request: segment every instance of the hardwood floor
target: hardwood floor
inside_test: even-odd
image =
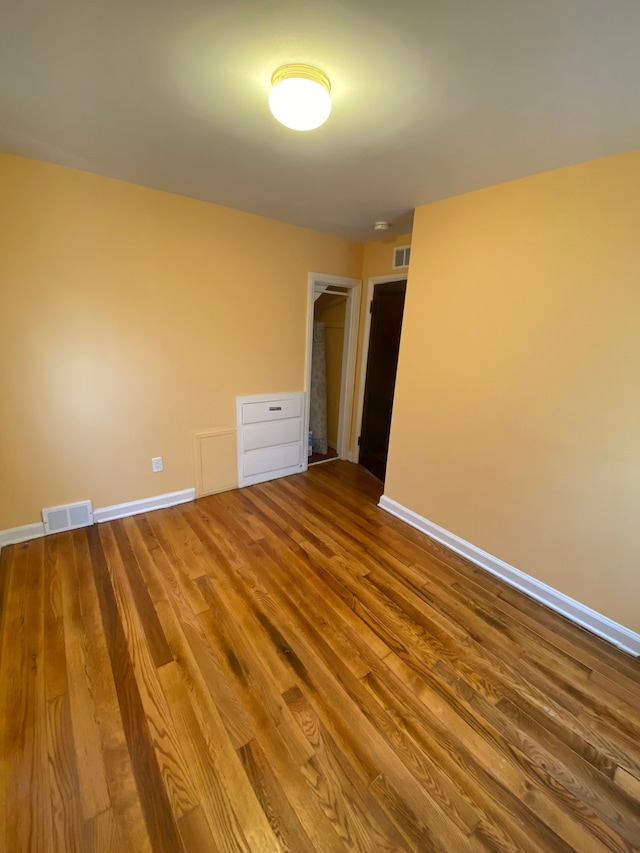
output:
[[[636,661],[540,606],[375,507],[380,485],[357,466],[337,461],[290,478],[202,499],[193,503],[5,548],[0,556],[2,607],[0,707],[2,851],[224,852],[229,851],[521,851],[631,851],[640,849],[640,670]]]
[[[331,460],[338,459],[338,455],[337,451],[333,448],[329,446],[327,454],[323,454],[314,452],[312,454],[308,459],[308,464],[310,465]]]

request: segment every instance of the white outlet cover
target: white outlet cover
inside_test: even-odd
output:
[[[162,457],[155,457],[151,459],[152,463],[152,470],[157,473],[163,471],[163,462]]]

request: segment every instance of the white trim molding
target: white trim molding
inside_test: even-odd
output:
[[[5,546],[20,543],[45,536],[45,531],[43,521],[7,529],[0,531],[0,549]]]
[[[196,496],[195,487],[183,490],[167,493],[143,499],[96,509],[93,513],[94,521],[100,523],[163,508],[167,508],[194,500]]]
[[[353,397],[356,377],[356,367],[362,284],[361,280],[310,272],[308,278],[307,332],[306,353],[306,381],[305,388],[307,396],[304,424],[304,435],[308,436],[314,313],[314,307],[316,292],[328,287],[335,286],[346,289],[347,304],[346,308],[339,411],[338,445],[336,449],[341,459],[347,459],[354,450],[351,444],[351,426],[354,401]],[[309,466],[306,460],[304,471]]]
[[[163,508],[166,508],[194,500],[196,496],[195,487],[183,490],[167,493],[148,498],[96,509],[93,512],[93,521],[100,523]],[[6,545],[15,544],[48,535],[42,522],[38,522],[0,531],[0,549]]]
[[[467,559],[477,566],[489,572],[515,588],[624,651],[636,657],[640,657],[640,635],[546,584],[493,556],[384,495],[380,498],[379,507],[403,521]]]

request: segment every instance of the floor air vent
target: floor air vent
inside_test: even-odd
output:
[[[46,534],[64,531],[86,526],[93,524],[93,515],[91,501],[84,501],[78,503],[43,509],[42,514]]]

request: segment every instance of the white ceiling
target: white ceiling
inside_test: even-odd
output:
[[[0,0],[0,150],[43,159],[214,202],[355,239],[374,239],[373,221],[390,219],[397,234],[410,229],[412,208],[427,202],[540,171],[640,147],[640,0],[329,0],[34,0]],[[288,61],[315,64],[329,75],[333,90],[333,113],[325,126],[304,135],[277,125],[266,107],[270,78],[274,69]]]

